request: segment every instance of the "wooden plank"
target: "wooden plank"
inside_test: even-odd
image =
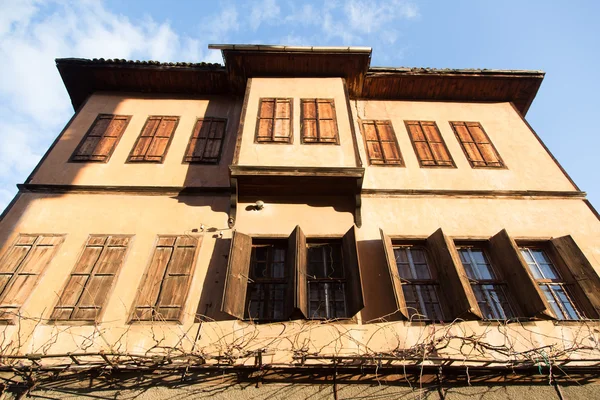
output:
[[[346,275],[346,305],[348,317],[352,317],[364,308],[364,298],[359,258],[356,237],[357,239],[357,228],[353,225],[347,233],[342,237],[342,249],[343,259]]]
[[[393,287],[397,311],[406,319],[410,318],[409,312],[407,308],[401,281],[398,271],[393,246],[390,237],[386,235],[382,229],[380,229],[381,240],[387,264],[391,282]]]
[[[288,271],[290,271],[290,277],[292,277],[289,282],[288,296],[292,309],[290,315],[294,318],[309,318],[308,310],[307,275],[307,251],[306,238],[299,225],[294,230],[290,235],[288,239],[287,256]]]
[[[252,239],[250,236],[243,234],[238,231],[235,231],[232,239],[227,269],[223,296],[221,310],[239,319],[243,319],[245,314],[245,303],[251,255]]]

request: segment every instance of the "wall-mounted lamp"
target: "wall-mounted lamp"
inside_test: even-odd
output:
[[[257,200],[255,204],[256,211],[257,210],[261,210],[263,209],[265,204],[264,203],[262,200]]]

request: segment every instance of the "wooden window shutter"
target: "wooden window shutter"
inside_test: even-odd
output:
[[[500,156],[488,136],[479,122],[450,122],[456,136],[468,160],[473,168],[483,167],[496,168],[503,168],[504,164]]]
[[[404,121],[421,167],[455,167],[454,162],[437,126],[435,122],[429,121]]]
[[[292,131],[292,99],[286,98],[260,98],[259,109],[257,119],[255,142],[260,143],[270,142],[275,143],[291,143],[293,138]]]
[[[225,284],[221,308],[221,311],[239,319],[244,319],[245,311],[245,304],[249,274],[252,248],[252,238],[248,235],[243,234],[238,231],[235,231],[232,238],[226,274]]]
[[[288,291],[288,300],[287,304],[290,304],[293,309],[288,313],[293,319],[302,318],[308,318],[308,314],[307,272],[307,253],[306,238],[299,225],[294,230],[291,234],[288,239],[287,257],[286,262],[292,278],[289,282],[290,287]]]
[[[156,320],[174,321],[181,322],[182,315],[193,275],[196,257],[202,238],[189,236],[159,236],[155,250],[141,286],[132,320],[139,320],[143,321]]]
[[[302,143],[326,143],[339,144],[338,130],[336,117],[335,104],[333,99],[301,99],[301,131]]]
[[[586,317],[596,319],[600,317],[600,278],[594,268],[585,256],[571,235],[555,238],[551,240],[551,244],[570,272],[573,278],[579,287],[583,291],[582,302],[587,301],[591,307],[585,307],[588,315],[590,311],[594,312]]]
[[[184,162],[210,164],[218,164],[220,159],[222,149],[225,135],[227,120],[220,118],[202,118],[197,120],[185,153]]]
[[[514,240],[510,237],[504,228],[502,231],[490,238],[489,245],[490,254],[493,265],[500,269],[512,295],[516,298],[518,304],[527,317],[533,317],[541,315],[545,318],[553,316],[545,297],[541,292],[538,285],[530,274],[528,266],[520,253],[519,249]]]
[[[391,121],[384,121],[362,120],[361,124],[366,146],[368,158],[371,165],[393,165],[404,166],[404,164],[394,131],[392,126]]]
[[[410,318],[410,316],[407,307],[402,286],[402,282],[398,273],[398,267],[397,267],[395,255],[391,239],[380,228],[380,233],[383,247],[393,288],[396,302],[396,308],[406,320]]]
[[[440,289],[445,299],[452,318],[464,318],[473,317],[482,318],[478,304],[463,266],[453,241],[446,236],[440,228],[427,239],[427,247],[434,260],[436,267],[440,284]]]
[[[109,294],[113,286],[124,260],[131,237],[130,235],[101,236],[94,235],[88,238],[84,249],[71,274],[51,315],[50,320],[72,320],[92,322],[98,322],[101,313],[108,299]]]
[[[364,306],[364,300],[361,275],[356,238],[356,226],[353,225],[347,233],[342,237],[342,249],[343,259],[346,275],[346,289],[345,287],[347,313],[348,317],[355,316]]]
[[[163,162],[174,133],[179,121],[179,117],[163,116],[150,116],[147,120],[128,158],[128,162],[154,162],[161,163]]]
[[[64,238],[63,236],[45,235],[20,235],[13,245],[0,260],[0,320],[11,321],[16,315],[33,290],[42,274],[56,253]]]
[[[108,161],[129,122],[131,117],[127,116],[106,114],[100,114],[96,119],[76,149],[71,157],[71,161],[109,162]]]

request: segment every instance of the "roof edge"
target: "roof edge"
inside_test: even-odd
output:
[[[346,46],[297,46],[275,45],[264,45],[242,44],[209,44],[207,48],[214,50],[220,50],[224,51],[228,50],[239,51],[256,51],[279,52],[287,53],[288,52],[307,52],[330,53],[365,53],[372,54],[372,47]]]

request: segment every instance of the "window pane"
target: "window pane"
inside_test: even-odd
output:
[[[555,294],[558,299],[563,310],[564,318],[574,320],[580,319],[571,300],[567,294],[564,288],[560,285],[550,285],[551,289]]]
[[[548,285],[541,284],[540,287],[550,306],[557,317],[559,319],[565,319],[565,315],[561,309],[556,302],[554,297]]]
[[[329,319],[336,318],[342,318],[346,317],[345,302],[345,288],[343,283],[317,282],[311,281],[313,282],[309,282],[309,312],[310,318],[325,318]]]
[[[531,251],[536,262],[540,268],[543,274],[545,279],[560,279],[560,276],[543,250],[535,249]]]

